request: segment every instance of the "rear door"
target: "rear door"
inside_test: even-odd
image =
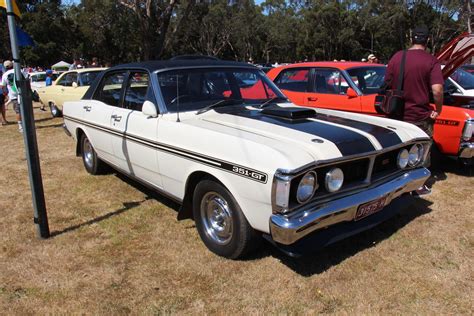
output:
[[[150,83],[150,77],[148,72],[139,70],[130,70],[127,75],[127,80],[124,85],[125,89],[124,93],[122,106],[114,108],[111,118],[111,127],[114,132],[112,136],[112,144],[115,156],[119,167],[130,174],[158,187],[162,187],[157,157],[157,149],[153,147],[156,143],[157,139],[158,118],[153,118],[145,116],[142,112],[143,103],[148,100],[156,104],[155,98]]]
[[[122,98],[124,81],[126,77],[127,72],[122,70],[106,73],[98,86],[91,100],[83,100],[83,115],[87,130],[86,133],[99,156],[110,163],[118,166],[118,159],[115,157],[112,142],[112,137],[121,137],[121,135],[117,135],[111,128],[112,117],[114,109],[120,106]]]

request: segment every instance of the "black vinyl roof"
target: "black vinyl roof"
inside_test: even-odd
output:
[[[160,70],[169,68],[194,67],[219,66],[224,67],[235,67],[258,68],[254,66],[247,63],[242,62],[226,61],[221,60],[201,59],[179,59],[177,60],[161,60],[138,62],[118,65],[111,68],[108,70],[121,69],[145,69],[151,72],[156,70]]]

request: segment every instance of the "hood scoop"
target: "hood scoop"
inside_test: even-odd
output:
[[[316,111],[312,109],[297,107],[281,107],[277,105],[272,105],[263,109],[260,113],[264,115],[281,118],[289,120],[298,120],[303,119],[312,118],[316,117]]]

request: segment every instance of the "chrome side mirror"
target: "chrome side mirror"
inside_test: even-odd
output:
[[[72,85],[73,88],[77,88],[78,86],[79,85],[75,82],[73,82]]]
[[[153,102],[147,100],[147,101],[144,102],[142,108],[142,112],[145,116],[155,118],[158,116],[157,108]]]

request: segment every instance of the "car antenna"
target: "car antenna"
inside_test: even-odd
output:
[[[177,107],[177,121],[175,122],[180,122],[179,111],[179,77],[177,73],[176,76],[176,85],[177,95],[176,99]]]

